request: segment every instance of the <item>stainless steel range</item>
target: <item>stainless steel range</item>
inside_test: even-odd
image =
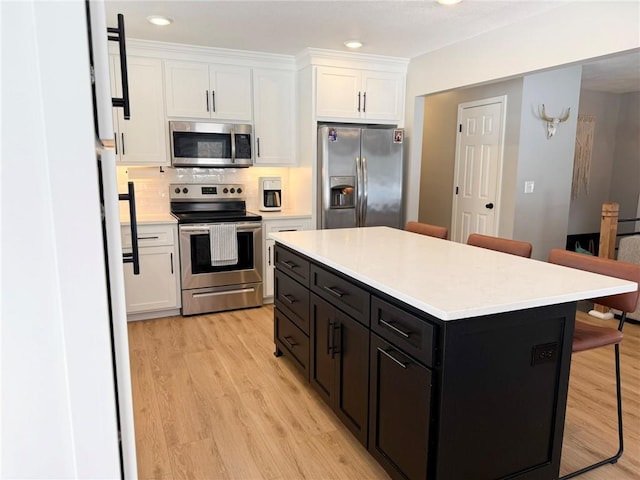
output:
[[[262,217],[246,211],[246,199],[243,185],[233,184],[172,184],[170,188],[171,212],[178,220],[182,292],[182,314],[189,315],[260,306],[262,302],[263,282]]]

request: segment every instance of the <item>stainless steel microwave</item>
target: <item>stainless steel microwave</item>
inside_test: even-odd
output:
[[[172,166],[179,167],[248,167],[253,164],[252,141],[252,126],[247,124],[230,124],[207,122],[169,121],[171,149],[171,158]]]

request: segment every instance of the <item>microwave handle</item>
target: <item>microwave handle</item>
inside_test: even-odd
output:
[[[130,225],[131,233],[132,253],[123,253],[123,263],[133,263],[133,272],[136,276],[140,274],[140,268],[139,253],[137,229],[136,207],[135,202],[135,197],[134,182],[128,182],[128,194],[119,194],[119,201],[128,201],[129,203]]]
[[[106,28],[109,34],[116,34],[112,36],[108,35],[108,40],[118,42],[119,44],[119,51],[121,71],[122,91],[122,98],[112,98],[112,103],[114,107],[123,107],[123,113],[126,120],[130,120],[130,106],[128,82],[128,75],[126,57],[125,30],[124,23],[124,18],[122,14],[118,14],[118,28]]]
[[[231,139],[231,162],[235,164],[236,156],[236,143],[235,132],[232,127],[230,131]]]

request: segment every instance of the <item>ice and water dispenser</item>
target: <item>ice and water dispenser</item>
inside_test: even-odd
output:
[[[330,176],[330,209],[355,208],[355,176]]]

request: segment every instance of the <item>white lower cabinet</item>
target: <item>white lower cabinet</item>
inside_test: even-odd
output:
[[[274,259],[274,253],[275,241],[268,238],[268,234],[272,232],[307,230],[311,230],[311,216],[307,217],[299,217],[287,219],[263,219],[263,229],[265,238],[264,251],[264,298],[266,302],[272,302],[274,291],[274,272],[275,268]]]
[[[177,314],[181,305],[178,245],[177,236],[177,226],[158,224],[148,225],[138,224],[138,237],[140,268],[140,275],[134,275],[132,263],[124,263],[125,291],[127,313],[130,320],[159,317]],[[122,226],[123,251],[131,252],[131,238],[129,226]]]

